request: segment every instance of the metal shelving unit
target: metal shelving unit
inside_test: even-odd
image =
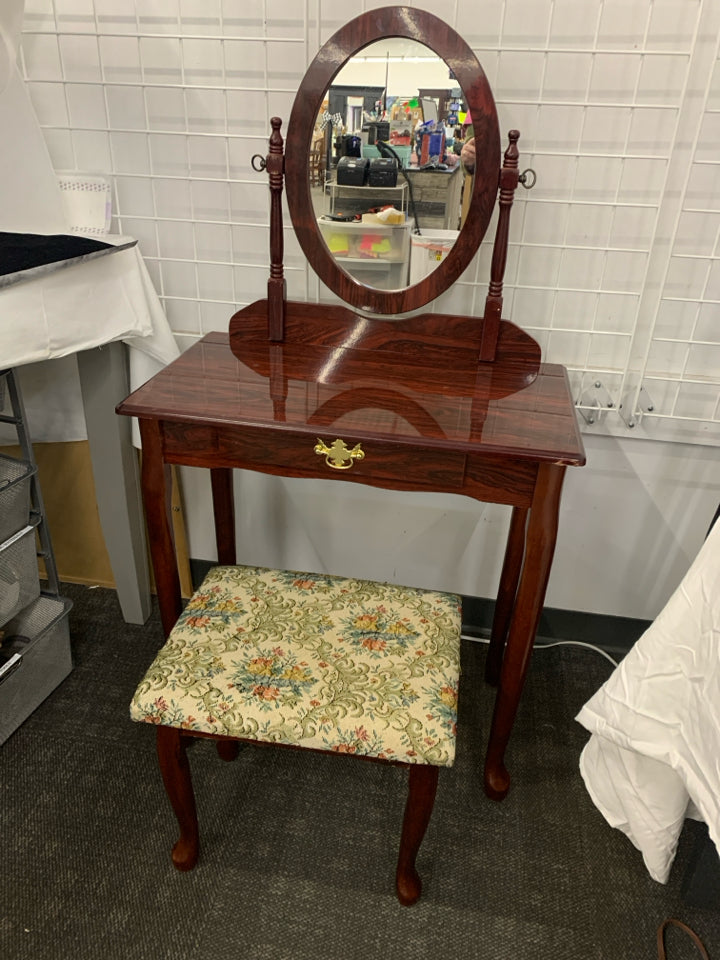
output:
[[[406,180],[400,180],[394,187],[386,186],[375,187],[367,185],[354,185],[338,184],[336,180],[328,182],[329,212],[332,216],[338,211],[338,200],[363,205],[381,205],[392,203],[397,206],[399,201],[398,209],[406,213],[408,209],[408,189]]]
[[[0,625],[0,743],[4,742],[72,670],[68,620],[71,601],[60,596],[57,569],[45,512],[34,452],[28,431],[24,407],[14,370],[0,370],[0,422],[12,424],[16,430],[22,458],[0,457]],[[48,587],[41,590],[37,556],[43,557]]]

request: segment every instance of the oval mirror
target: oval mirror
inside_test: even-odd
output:
[[[402,38],[387,38],[367,46],[342,67],[325,96],[313,132],[308,172],[314,211],[322,237],[339,266],[365,285],[387,290],[403,289],[436,269],[453,244],[461,222],[461,200],[465,179],[459,157],[465,134],[472,130],[461,90],[444,61],[426,45]]]
[[[500,140],[494,100],[484,72],[469,47],[453,29],[428,12],[404,7],[390,7],[369,11],[342,27],[321,49],[309,67],[296,98],[288,125],[285,150],[285,177],[290,215],[303,252],[323,282],[348,304],[371,313],[392,314],[410,311],[426,304],[452,285],[471,261],[485,233],[497,195],[500,164]],[[476,147],[475,175],[467,185],[454,153],[448,157],[444,128],[462,128],[462,112],[471,120]],[[460,186],[471,190],[460,231],[452,245],[447,232],[459,225]]]

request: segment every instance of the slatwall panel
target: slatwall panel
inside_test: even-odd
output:
[[[472,46],[484,66],[497,99],[502,129],[520,128],[521,166],[535,168],[539,182],[530,194],[519,188],[513,215],[506,282],[506,315],[535,335],[547,359],[567,364],[587,430],[716,442],[720,374],[718,249],[720,101],[716,50],[712,0],[427,0],[417,5],[448,20]],[[114,189],[114,230],[137,236],[178,341],[185,342],[211,329],[225,329],[232,310],[265,294],[268,254],[267,180],[250,169],[251,154],[264,153],[270,115],[286,117],[308,61],[332,32],[361,11],[385,4],[342,0],[27,0],[22,58],[29,89],[57,170],[109,174]],[[484,301],[491,249],[489,239],[459,282],[437,302],[434,309],[480,312]],[[290,228],[286,230],[286,268],[290,295],[302,299],[331,298],[304,263]],[[683,124],[696,115],[703,120],[688,131]]]

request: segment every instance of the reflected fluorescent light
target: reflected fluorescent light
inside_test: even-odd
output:
[[[351,62],[374,63],[438,63],[438,57],[405,57],[401,56],[381,57],[376,57],[353,57]]]
[[[370,322],[368,318],[358,318],[358,321],[341,344],[332,351],[327,360],[317,375],[317,382],[322,383],[329,381],[339,362],[344,355],[346,350],[355,346],[363,336],[367,329]]]

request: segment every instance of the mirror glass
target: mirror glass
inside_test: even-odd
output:
[[[381,290],[400,290],[419,282],[440,266],[452,249],[463,223],[463,196],[472,190],[472,180],[466,177],[459,158],[463,143],[473,135],[470,115],[459,84],[445,61],[427,46],[410,38],[390,37],[368,45],[344,64],[324,94],[314,121],[308,168],[312,205],[321,238],[338,265],[363,285]]]
[[[321,281],[344,302],[368,315],[406,314],[434,300],[457,281],[477,252],[497,200],[501,152],[496,106],[486,75],[471,48],[454,29],[429,12],[408,6],[375,7],[341,27],[321,48],[309,66],[295,98],[285,136],[283,166],[288,208],[299,245]],[[466,178],[444,138],[446,125],[454,132],[459,126],[476,144],[473,178]],[[339,187],[374,188],[362,198],[359,221],[325,220],[332,202],[336,217],[351,197],[331,197],[332,178]],[[423,236],[452,229],[452,247],[424,248],[414,262],[421,278],[413,275],[412,245],[416,218]],[[437,189],[437,199],[413,187],[414,178],[427,178]],[[375,162],[373,183],[354,168],[353,161]],[[362,212],[381,218],[384,205],[397,208],[378,223],[362,222]],[[417,122],[422,117],[434,125],[423,132],[418,156]],[[383,156],[378,143],[388,144],[400,157]],[[391,204],[384,203],[395,172],[395,196]],[[400,170],[409,146],[408,182]],[[380,156],[362,157],[363,148],[375,146]],[[455,197],[465,188],[461,200],[447,195],[449,183],[454,183]],[[428,170],[412,169],[413,151],[417,167],[428,165]],[[343,184],[337,174],[341,164],[345,167]],[[391,267],[382,266],[382,258],[391,261]],[[282,187],[282,178],[269,183]]]

